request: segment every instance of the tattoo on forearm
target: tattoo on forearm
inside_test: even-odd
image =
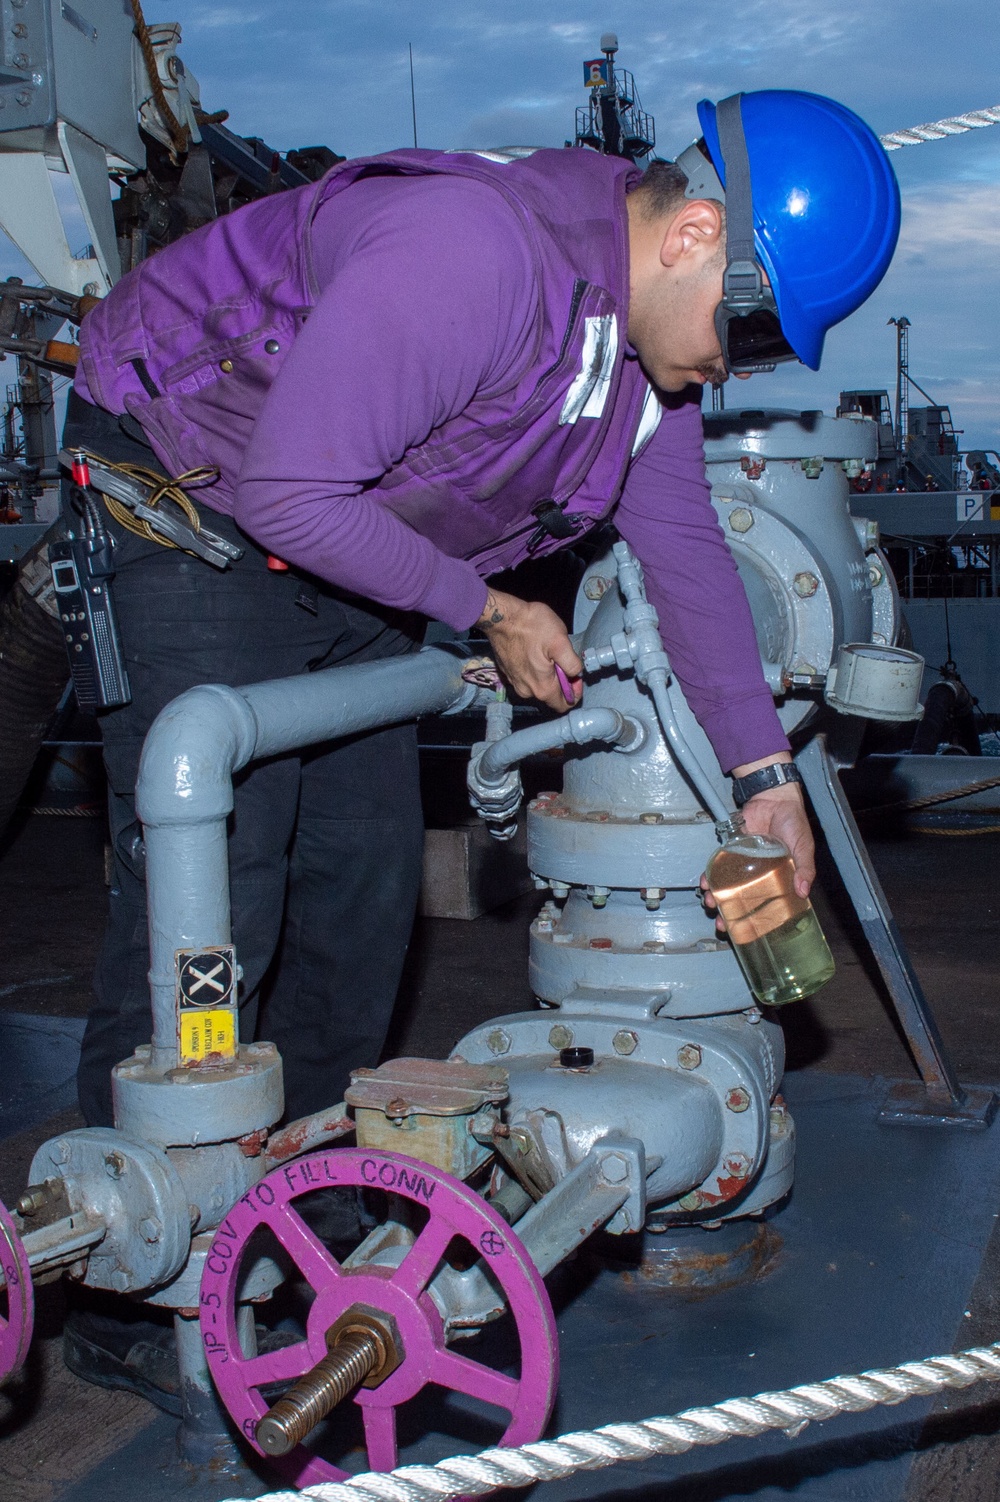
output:
[[[493,626],[499,624],[505,619],[504,614],[500,607],[495,595],[492,590],[488,590],[487,602],[480,618],[480,623],[485,626]]]

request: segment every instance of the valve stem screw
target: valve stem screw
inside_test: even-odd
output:
[[[284,1456],[301,1442],[331,1410],[360,1385],[377,1386],[399,1366],[405,1356],[392,1316],[363,1305],[354,1305],[341,1316],[327,1333],[328,1352],[312,1369],[297,1380],[257,1423],[254,1438],[267,1455]]]

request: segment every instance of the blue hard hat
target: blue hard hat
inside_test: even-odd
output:
[[[824,96],[798,91],[767,90],[742,94],[742,118],[751,175],[756,250],[771,283],[784,335],[804,365],[818,370],[826,331],[860,306],[882,280],[894,252],[900,228],[900,201],[897,180],[885,150],[869,126],[848,108]],[[725,169],[715,117],[715,105],[706,99],[698,104],[699,119],[712,162],[725,187]]]

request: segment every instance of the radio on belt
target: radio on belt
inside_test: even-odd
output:
[[[109,709],[130,703],[131,693],[109,587],[114,574],[113,542],[104,526],[100,505],[89,492],[90,478],[86,461],[78,454],[72,460],[66,537],[50,544],[49,558],[75,693],[81,709]]]

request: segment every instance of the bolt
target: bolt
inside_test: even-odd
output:
[[[19,39],[23,38],[27,35],[28,27],[22,22],[17,22],[12,28],[13,35]]]
[[[399,1117],[403,1115],[407,1108],[407,1101],[400,1096],[389,1101],[385,1108],[386,1115]]]
[[[159,1241],[162,1233],[162,1225],[156,1218],[146,1217],[139,1224],[139,1233],[144,1241],[149,1244],[154,1244]]]
[[[640,889],[640,895],[648,911],[656,911],[659,907],[665,895],[665,889],[654,887],[650,887]]]
[[[745,1112],[751,1104],[751,1099],[748,1091],[740,1085],[729,1090],[726,1097],[726,1105],[729,1110],[735,1113]]]
[[[587,886],[587,893],[592,903],[595,908],[603,908],[606,904],[611,892],[609,888],[598,886]]]
[[[689,1043],[681,1046],[677,1053],[677,1061],[681,1068],[688,1070],[698,1069],[702,1062],[702,1051],[700,1047],[694,1044]]]
[[[724,1159],[724,1166],[727,1172],[732,1178],[741,1179],[748,1176],[752,1166],[751,1161],[745,1154],[738,1153]]]
[[[69,1147],[65,1140],[60,1140],[51,1145],[49,1152],[50,1160],[54,1163],[66,1163],[69,1158]]]
[[[704,1201],[702,1194],[698,1191],[692,1191],[679,1199],[678,1204],[680,1208],[686,1211],[695,1211],[701,1208]]]
[[[793,591],[801,598],[810,598],[815,595],[819,587],[819,581],[816,575],[807,571],[795,574],[793,582]]]
[[[873,560],[869,562],[869,580],[872,588],[876,588],[883,583],[885,576],[884,571],[880,564]]]
[[[627,1180],[629,1173],[629,1167],[625,1158],[617,1153],[608,1153],[601,1158],[599,1169],[600,1175],[608,1184],[621,1184]]]
[[[605,951],[613,949],[613,940],[609,937],[592,938],[589,942],[589,948],[593,950]]]
[[[608,822],[610,818],[610,813],[606,810],[593,810],[585,813],[585,819],[589,822],[596,822],[601,823]]]
[[[663,823],[663,814],[653,811],[648,811],[639,814],[639,823],[646,825],[657,825]]]
[[[746,533],[753,527],[755,519],[751,511],[745,507],[737,507],[729,514],[729,524],[731,529],[738,533]]]
[[[817,479],[822,472],[824,467],[824,460],[823,456],[814,456],[809,458],[805,458],[801,460],[801,467],[807,479]]]
[[[15,1207],[18,1214],[23,1217],[31,1217],[44,1207],[47,1201],[47,1195],[45,1189],[41,1188],[31,1188],[20,1196]]]
[[[643,950],[648,953],[662,954],[666,952],[666,946],[663,941],[651,940],[643,941]]]
[[[497,1128],[499,1124],[496,1117],[493,1113],[484,1111],[473,1115],[468,1121],[468,1130],[471,1135],[481,1141],[489,1142],[493,1140]]]
[[[553,881],[551,884],[551,888],[554,898],[558,900],[564,900],[568,897],[570,888],[567,884]]]
[[[19,52],[14,56],[13,61],[14,66],[22,70],[26,69],[29,65],[30,60],[27,54],[23,52]]]
[[[280,1398],[257,1423],[255,1433],[256,1441],[268,1455],[284,1455],[301,1442],[332,1409],[360,1385],[375,1387],[396,1369],[404,1358],[404,1352],[394,1320],[390,1316],[362,1305],[355,1305],[337,1320],[327,1333],[327,1354]]]
[[[545,878],[537,876],[533,876],[532,880],[535,889],[541,891],[548,890],[549,884]]]
[[[487,1046],[494,1055],[502,1055],[509,1051],[511,1044],[510,1036],[505,1030],[498,1028],[491,1031],[487,1038]]]
[[[562,1024],[556,1024],[551,1029],[548,1036],[549,1045],[557,1051],[572,1045],[574,1036],[571,1029]]]
[[[599,601],[608,590],[611,581],[604,577],[597,575],[592,575],[585,581],[584,590],[585,597],[591,601]]]
[[[639,1041],[638,1036],[633,1030],[621,1029],[615,1033],[612,1041],[615,1051],[622,1055],[629,1055],[635,1051]]]
[[[553,943],[563,945],[571,944],[574,940],[575,936],[572,932],[562,931],[564,932],[553,932]]]

